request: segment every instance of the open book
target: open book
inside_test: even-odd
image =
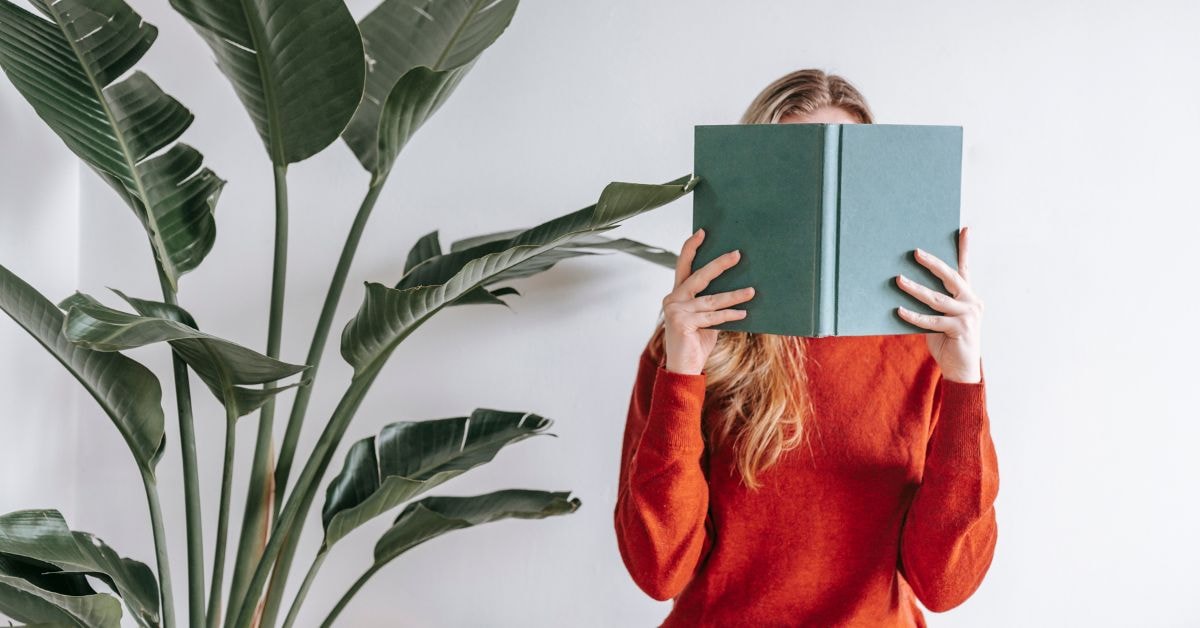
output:
[[[701,178],[693,193],[693,231],[704,227],[706,234],[693,263],[693,271],[730,250],[741,249],[741,260],[716,278],[698,296],[754,286],[754,298],[731,307],[748,310],[745,318],[714,325],[711,329],[816,337],[922,333],[930,331],[908,323],[896,313],[897,305],[921,313],[941,314],[899,288],[894,281],[899,273],[936,291],[945,292],[943,282],[913,258],[912,250],[919,247],[957,268],[957,232],[960,225],[962,126],[934,125],[793,123],[695,126],[694,174]]]

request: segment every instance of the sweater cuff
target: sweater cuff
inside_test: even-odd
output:
[[[704,443],[701,432],[701,419],[706,387],[706,373],[686,374],[672,371],[661,365],[657,365],[648,414],[641,440],[642,446],[648,446],[658,451],[703,451]]]
[[[988,418],[986,408],[986,389],[985,380],[982,376],[980,382],[970,383],[958,382],[942,378],[941,383],[943,391],[939,417],[935,429],[939,434],[937,446],[941,448],[942,459],[949,460],[954,467],[959,468],[963,465],[977,464],[981,456],[982,436],[988,428]]]

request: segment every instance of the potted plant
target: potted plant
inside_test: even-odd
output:
[[[204,260],[217,236],[214,210],[226,180],[205,166],[201,152],[179,140],[194,116],[136,66],[159,32],[122,0],[30,0],[33,10],[0,0],[0,67],[51,130],[126,203],[144,227],[162,298],[139,298],[114,289],[117,306],[78,291],[54,303],[0,263],[0,307],[68,370],[97,402],[124,439],[141,476],[154,536],[155,568],[121,555],[98,538],[71,528],[55,509],[17,511],[0,517],[0,611],[17,621],[92,626],[118,625],[125,607],[139,626],[175,626],[176,618],[156,469],[168,450],[160,377],[121,352],[164,342],[171,351],[187,536],[186,579],[189,626],[291,625],[328,552],[338,541],[372,518],[405,506],[376,545],[373,565],[350,588],[324,622],[328,626],[365,581],[406,550],[446,532],[505,518],[541,518],[575,511],[582,503],[567,492],[509,489],[470,497],[420,496],[443,482],[491,460],[502,447],[545,432],[553,420],[529,411],[479,407],[460,417],[398,422],[354,443],[325,491],[321,512],[325,535],[285,616],[282,598],[302,527],[358,408],[390,355],[427,320],[450,306],[477,304],[507,305],[501,297],[520,293],[506,282],[543,272],[562,259],[618,250],[673,269],[676,255],[635,241],[601,235],[627,219],[670,202],[691,191],[698,179],[689,175],[661,184],[609,183],[595,203],[537,225],[458,240],[444,250],[435,230],[414,242],[395,286],[367,281],[362,307],[341,329],[341,354],[354,372],[312,451],[299,459],[295,454],[322,356],[361,236],[400,152],[425,121],[433,115],[514,16],[518,0],[386,0],[356,24],[342,0],[232,2],[228,0],[171,0],[171,5],[208,44],[260,135],[273,174],[276,219],[267,343],[263,352],[205,333],[180,303],[181,278]],[[285,363],[279,354],[287,273],[288,166],[317,154],[341,137],[371,176],[327,291],[306,359]],[[210,578],[207,582],[191,393],[192,374],[225,408],[226,440]],[[229,543],[235,423],[256,414],[258,429],[240,535],[236,547]],[[277,394],[296,388],[280,449],[271,443]],[[96,591],[97,580],[112,592]]]

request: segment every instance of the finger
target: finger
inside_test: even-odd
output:
[[[959,241],[958,272],[968,284],[970,280],[968,269],[968,238],[967,227],[960,228]]]
[[[685,304],[689,310],[694,312],[709,311],[726,308],[749,300],[755,295],[754,287],[746,287],[741,289],[702,296],[689,301]]]
[[[899,287],[906,292],[932,308],[940,312],[955,315],[961,314],[969,310],[967,305],[948,295],[931,289],[901,274],[897,276],[896,282]]]
[[[697,270],[684,280],[676,290],[683,290],[685,295],[690,298],[706,288],[711,281],[725,270],[734,265],[740,260],[740,251],[735,249],[719,256]]]
[[[699,229],[686,239],[682,247],[681,252],[677,259],[673,288],[677,288],[691,273],[691,266],[694,260],[697,249],[700,243],[704,238],[704,233],[703,228]]]
[[[691,323],[697,328],[704,328],[724,322],[744,318],[747,310],[730,308],[721,310],[701,312],[696,312],[692,314]]]
[[[917,247],[915,254],[916,260],[931,271],[934,275],[941,279],[947,291],[956,298],[968,290],[968,285],[964,278],[954,269],[949,267],[946,263],[932,254]]]
[[[945,333],[956,331],[957,327],[954,317],[932,315],[915,312],[902,307],[898,307],[898,314],[905,320],[913,324],[923,328]]]

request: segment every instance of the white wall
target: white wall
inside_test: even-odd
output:
[[[1000,535],[992,569],[978,592],[960,608],[928,618],[937,626],[1193,626],[1200,615],[1196,444],[1200,438],[1192,384],[1197,253],[1196,148],[1200,139],[1200,6],[1179,2],[842,3],[572,2],[525,0],[508,32],[487,52],[447,105],[406,149],[370,223],[334,331],[358,309],[364,280],[395,282],[412,241],[436,227],[444,240],[528,225],[586,206],[609,180],[662,182],[691,171],[692,125],[734,122],[759,88],[787,71],[812,66],[843,74],[863,90],[882,123],[963,124],[965,131],[963,222],[973,228],[973,283],[989,308],[984,332],[992,423],[1003,476],[997,507]],[[611,524],[621,433],[637,357],[673,275],[632,257],[576,259],[520,284],[512,308],[456,307],[428,323],[398,351],[352,424],[345,446],[395,420],[462,415],[479,406],[531,410],[556,419],[555,438],[531,438],[435,492],[462,496],[511,486],[574,491],[584,502],[574,515],[543,521],[503,521],[416,547],[369,583],[342,617],[347,626],[627,626],[656,624],[670,608],[643,595],[623,571]],[[220,202],[218,244],[204,265],[183,280],[182,302],[207,330],[260,348],[265,341],[272,214],[269,164],[244,112],[201,41],[165,4],[136,0],[133,5],[162,32],[141,67],[193,110],[198,119],[185,137],[229,183]],[[75,286],[112,303],[106,285],[150,298],[158,294],[147,247],[132,215],[89,170],[79,171],[10,86],[0,88],[1,261],[34,281],[55,300]],[[14,325],[0,322],[4,509],[60,503],[72,525],[99,533],[121,551],[152,563],[153,555],[138,479],[117,435],[86,397],[72,413],[73,387]],[[291,168],[292,224],[284,359],[302,361],[331,270],[367,179],[343,143]],[[390,519],[382,518],[341,543],[315,586],[298,625],[315,625],[369,561],[371,546]],[[216,405],[196,386],[207,527],[214,528],[222,422]],[[690,231],[690,199],[627,222],[615,233],[676,249]],[[331,341],[300,452],[307,452],[349,376]],[[181,494],[167,492],[177,598],[186,600]],[[160,466],[163,486],[179,487],[178,439],[169,417],[170,454]],[[318,542],[319,521],[307,523],[293,588]],[[253,416],[239,429],[239,469],[248,466],[254,435]],[[165,375],[165,350],[133,352]],[[353,1],[352,10],[361,17],[374,2]]]
[[[0,264],[24,278],[54,303],[71,293],[78,281],[79,245],[79,162],[54,135],[45,130],[20,94],[6,82],[0,90]],[[4,314],[0,313],[0,444],[0,514],[20,509],[58,508],[70,522],[78,517],[75,451],[79,391],[72,378],[55,359]]]

